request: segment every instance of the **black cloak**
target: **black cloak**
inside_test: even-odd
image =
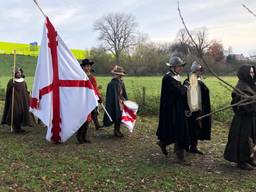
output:
[[[12,103],[12,99],[13,85],[14,87],[14,104],[13,123],[18,122],[21,120],[22,125],[25,126],[33,126],[34,124],[33,117],[31,113],[29,111],[29,93],[27,90],[27,86],[25,81],[21,82],[16,82],[16,80],[14,84],[12,78],[8,83],[7,85],[5,103],[4,110],[1,123],[10,125],[11,123]]]
[[[242,106],[233,107],[234,115],[229,132],[228,141],[225,149],[224,156],[225,159],[232,162],[239,163],[249,162],[251,160],[250,155],[252,151],[252,147],[256,144],[256,102],[251,104]],[[250,71],[251,65],[244,65],[239,68],[237,75],[239,79],[238,84],[237,82],[236,88],[250,95],[256,95],[256,87],[253,79],[250,75]],[[232,100],[231,104],[237,103],[241,98],[234,90],[232,93]]]
[[[211,122],[212,124],[211,116],[206,117],[199,121],[195,119],[199,118],[198,117],[202,116],[211,112],[211,108],[209,91],[208,87],[200,80],[198,80],[198,81],[200,88],[201,94],[201,98],[202,110],[197,112],[193,112],[190,117],[187,117],[188,124],[191,136],[191,138],[193,141],[198,140],[210,140],[211,138]],[[184,82],[184,85],[188,83],[188,79],[187,78]]]
[[[123,81],[121,79],[113,78],[109,83],[107,87],[106,98],[106,102],[105,106],[107,111],[111,117],[113,121],[113,122],[110,121],[106,113],[104,114],[103,123],[104,126],[110,126],[114,123],[120,123],[121,119],[122,111],[120,107],[120,102],[128,99]]]
[[[160,107],[159,122],[158,128],[156,134],[159,140],[167,145],[175,143],[181,148],[188,149],[190,142],[189,130],[186,125],[185,117],[186,101],[186,87],[181,84],[181,82],[173,78],[174,74],[170,71],[163,77],[162,84],[160,103]]]

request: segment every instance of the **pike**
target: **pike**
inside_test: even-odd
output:
[[[196,43],[189,30],[187,26],[181,13],[180,7],[179,4],[179,0],[177,0],[178,10],[179,16],[184,27],[193,45],[197,51],[197,54],[199,58],[207,68],[212,75],[219,80],[230,89],[231,88],[235,91],[237,95],[239,95],[242,99],[241,101],[236,103],[232,105],[227,106],[217,110],[205,115],[198,118],[196,119],[198,120],[202,119],[205,117],[210,116],[215,113],[228,109],[234,106],[249,105],[247,104],[255,103],[256,101],[256,95],[253,95],[251,96],[237,88],[227,82],[216,74],[211,68],[206,61],[203,56],[203,54],[200,50],[197,43]],[[252,11],[243,4],[241,5],[245,8],[249,11],[249,12],[255,16],[256,16]]]
[[[14,56],[13,71],[13,80],[12,95],[12,99],[11,114],[11,132],[13,132],[13,123],[14,109],[14,99],[15,85],[15,75],[16,61],[16,50],[14,50]]]
[[[42,13],[45,18],[47,18],[47,16],[39,5],[37,1],[38,0],[33,0],[33,1],[36,5],[41,13]]]

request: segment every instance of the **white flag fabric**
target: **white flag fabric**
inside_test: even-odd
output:
[[[138,110],[138,106],[137,103],[136,103],[132,101],[126,100],[128,101],[124,101],[123,112],[122,110],[121,124],[127,127],[129,131],[129,132],[133,132],[133,131],[135,124],[137,116],[136,114]]]
[[[86,120],[91,111],[98,105],[96,94],[89,79],[80,66],[80,65],[58,34],[47,17],[43,30],[43,36],[35,74],[30,107],[30,111],[42,121],[47,127],[47,132],[46,139],[51,142],[62,143],[68,140],[80,127]]]

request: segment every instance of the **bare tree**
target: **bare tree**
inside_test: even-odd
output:
[[[98,39],[103,42],[103,46],[115,56],[116,62],[118,65],[120,62],[120,57],[123,51],[127,50],[130,47],[135,44],[137,23],[136,23],[134,18],[132,15],[120,13],[111,13],[105,16],[104,16],[98,20],[94,23],[94,30],[100,33]]]
[[[173,52],[177,51],[183,53],[181,54],[185,54],[184,55],[189,53],[190,41],[190,40],[185,29],[180,29],[177,34],[175,39],[175,43],[172,46],[172,52]]]
[[[210,45],[210,43],[207,38],[208,34],[207,31],[208,30],[204,27],[196,29],[195,29],[191,32],[192,36],[198,47],[197,47],[199,52],[203,55],[207,49]],[[192,43],[190,39],[191,44],[192,46]]]

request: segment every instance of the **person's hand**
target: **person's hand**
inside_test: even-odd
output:
[[[190,85],[189,81],[185,81],[183,85],[184,85],[187,89]]]
[[[99,104],[103,103],[103,99],[100,95],[99,98],[98,103],[101,103]]]

